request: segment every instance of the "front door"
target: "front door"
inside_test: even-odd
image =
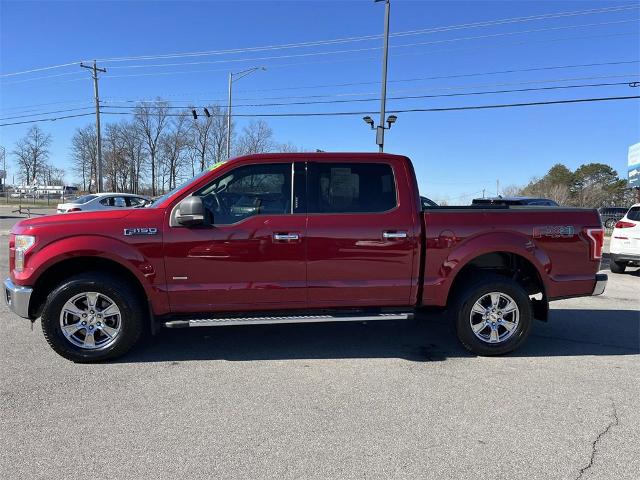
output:
[[[306,215],[295,212],[294,205],[298,203],[293,191],[293,167],[291,162],[272,162],[239,166],[221,174],[210,183],[193,194],[202,197],[206,210],[212,221],[210,226],[189,228],[180,226],[169,227],[165,235],[165,253],[168,289],[172,311],[176,313],[233,310],[263,310],[306,307]]]

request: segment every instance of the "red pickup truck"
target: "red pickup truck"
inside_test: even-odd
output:
[[[546,320],[549,300],[602,294],[608,277],[598,273],[604,234],[597,210],[550,207],[466,206],[422,209],[413,167],[409,159],[399,155],[355,153],[250,154],[218,165],[160,198],[147,208],[64,214],[24,220],[13,226],[10,237],[10,276],[5,282],[5,300],[14,312],[33,321],[40,317],[45,337],[58,354],[78,362],[98,361],[123,355],[144,333],[154,333],[159,326],[172,328],[206,326],[409,319],[416,310],[428,307],[448,308],[453,314],[457,335],[466,348],[479,355],[502,354],[516,349],[529,334],[534,318]]]

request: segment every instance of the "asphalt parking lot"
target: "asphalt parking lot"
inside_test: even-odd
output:
[[[640,270],[631,268],[625,275],[612,275],[604,296],[553,302],[549,323],[536,322],[532,336],[521,350],[500,358],[473,357],[458,345],[444,316],[428,315],[411,322],[232,327],[161,332],[118,361],[94,365],[77,365],[58,357],[47,345],[37,323],[32,333],[28,321],[10,315],[3,303],[0,307],[0,478],[158,478],[205,479],[274,478],[579,479],[637,479],[640,466]],[[0,214],[0,241],[7,243],[6,231],[17,218],[5,209]],[[0,257],[0,271],[7,272],[6,246]]]

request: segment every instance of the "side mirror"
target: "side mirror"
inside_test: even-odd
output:
[[[178,224],[186,226],[195,226],[204,224],[205,215],[203,202],[200,196],[189,196],[180,203],[178,209],[176,216],[176,220]]]

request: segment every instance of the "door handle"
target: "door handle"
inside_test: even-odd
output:
[[[383,232],[383,238],[386,239],[403,239],[407,238],[407,232],[405,231],[387,231]]]
[[[297,233],[274,233],[272,238],[276,241],[296,241],[300,239],[300,235]]]

